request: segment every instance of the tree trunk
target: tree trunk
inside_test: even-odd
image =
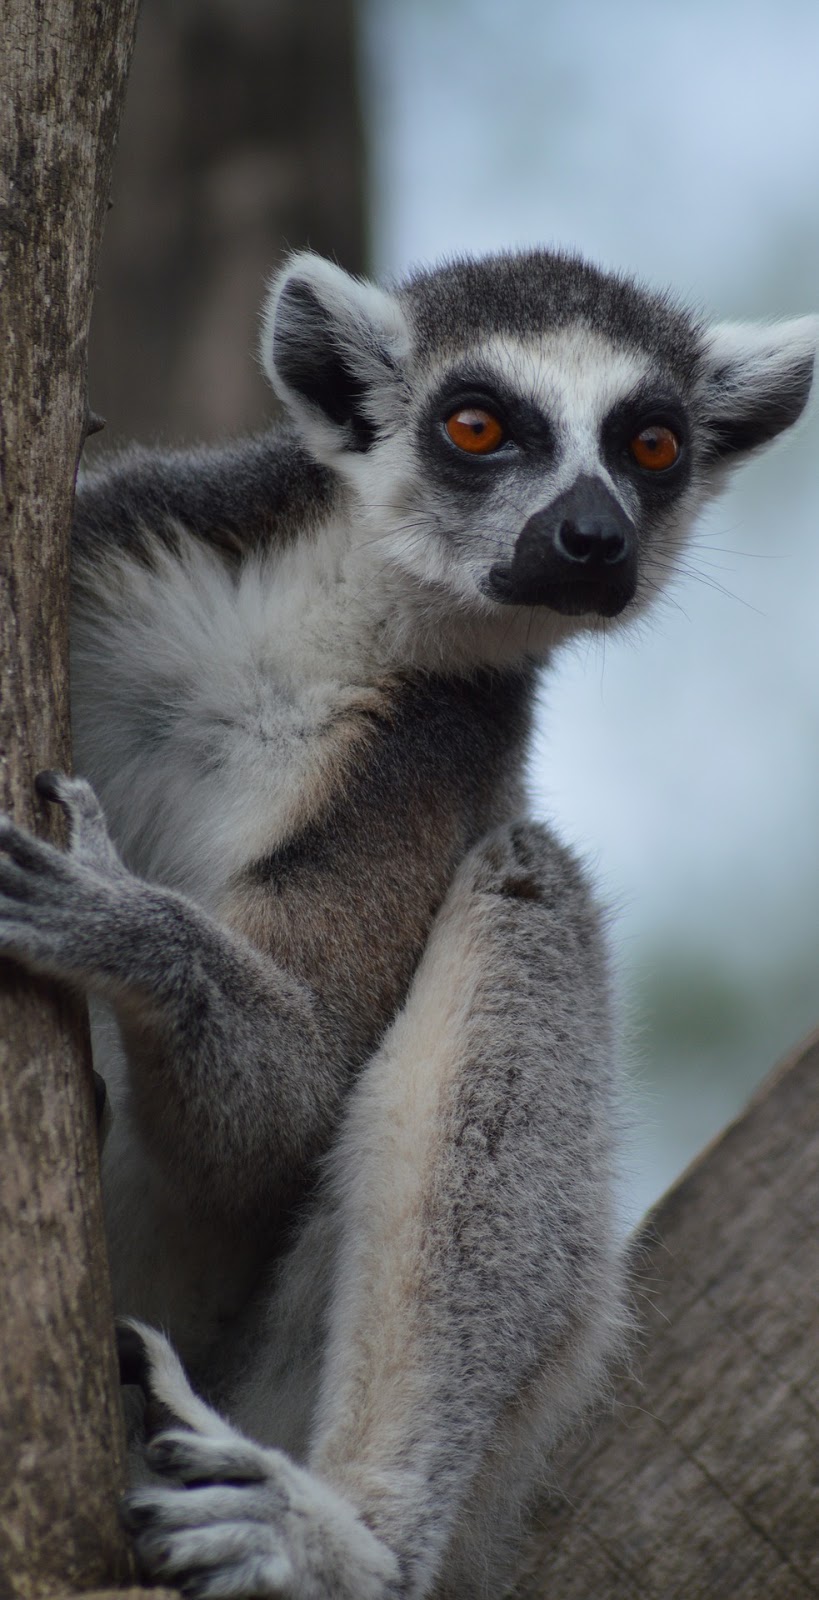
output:
[[[808,1600],[819,1592],[819,1380],[816,1357],[819,1319],[819,1034],[771,1076],[745,1113],[704,1152],[644,1223],[633,1254],[644,1329],[636,1376],[618,1385],[612,1413],[585,1439],[575,1439],[553,1471],[561,1498],[543,1510],[528,1578],[516,1592],[517,1600],[590,1600]]]
[[[109,194],[112,154],[135,27],[136,0],[107,0],[106,5],[56,0],[7,0],[0,43],[0,347],[0,518],[0,807],[43,834],[55,825],[33,798],[33,776],[42,766],[68,767],[67,646],[68,544],[74,474],[86,427],[86,345],[98,247]],[[48,984],[31,982],[6,961],[0,976],[0,1257],[2,1261],[2,1321],[0,1325],[0,1594],[7,1600],[111,1583],[129,1571],[116,1511],[121,1481],[121,1424],[97,1173],[97,1155],[85,1024],[79,1008]]]

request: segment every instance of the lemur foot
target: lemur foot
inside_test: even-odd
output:
[[[39,839],[6,816],[0,816],[0,955],[12,957],[49,974],[71,976],[77,968],[78,936],[98,914],[112,885],[129,877],[109,838],[102,810],[89,783],[46,771],[35,780],[40,797],[60,804],[69,820],[70,842],[67,852]]]
[[[261,1447],[244,1437],[193,1393],[179,1361],[164,1337],[139,1324],[128,1324],[126,1366],[145,1388],[149,1404],[175,1416],[179,1424],[155,1436],[146,1448],[146,1463],[162,1482],[133,1490],[126,1498],[122,1517],[133,1536],[138,1560],[145,1577],[174,1584],[186,1597],[246,1600],[247,1596],[297,1600],[385,1600],[396,1595],[397,1560],[360,1520],[351,1506],[328,1486],[290,1461],[282,1452]]]

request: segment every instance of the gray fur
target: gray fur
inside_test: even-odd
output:
[[[409,309],[421,357],[437,359],[442,350],[463,345],[465,330],[471,344],[498,333],[527,339],[583,321],[619,345],[650,354],[653,360],[673,371],[681,384],[690,381],[697,371],[700,322],[670,296],[638,287],[630,276],[603,271],[575,254],[534,250],[504,253],[488,259],[457,258],[432,271],[416,271],[399,291],[399,298]]]
[[[76,504],[73,544],[80,573],[83,557],[92,563],[114,548],[149,562],[157,539],[178,549],[177,523],[182,522],[187,535],[211,544],[224,558],[240,560],[264,543],[282,544],[303,536],[331,512],[334,496],[333,478],[310,458],[291,429],[283,427],[275,434],[239,441],[217,448],[156,451],[133,446],[109,464],[83,476]]]
[[[82,482],[76,514],[72,672],[78,781],[49,776],[42,788],[70,817],[67,854],[0,821],[0,952],[82,988],[94,999],[95,1058],[109,1080],[114,1117],[103,1155],[106,1210],[117,1309],[140,1321],[127,1342],[126,1376],[144,1386],[150,1444],[127,1510],[144,1571],[193,1595],[276,1595],[292,1600],[400,1600],[495,1595],[514,1574],[523,1522],[558,1439],[598,1397],[629,1320],[613,1197],[618,1125],[616,1053],[600,917],[581,868],[546,830],[527,821],[522,781],[537,669],[565,639],[637,616],[667,579],[696,514],[735,462],[795,421],[807,398],[816,328],[807,321],[768,330],[710,329],[670,300],[569,257],[534,251],[420,273],[389,294],[313,258],[297,256],[270,290],[261,356],[292,421],[267,437],[209,452],[132,452]],[[449,414],[478,405],[502,416],[503,447],[480,460],[460,452],[443,427]],[[628,441],[649,423],[672,425],[680,458],[663,474],[636,468]]]

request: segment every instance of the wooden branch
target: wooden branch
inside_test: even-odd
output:
[[[618,1387],[616,1409],[583,1443],[572,1446],[554,1476],[565,1498],[543,1509],[527,1581],[517,1591],[522,1600],[548,1596],[568,1600],[799,1600],[819,1591],[819,1034],[771,1076],[748,1109],[694,1164],[649,1217],[637,1242],[636,1263],[645,1330],[637,1377]]]
[[[0,807],[43,834],[54,824],[34,802],[33,777],[42,766],[68,767],[67,644],[68,541],[74,474],[86,427],[86,346],[97,254],[109,192],[112,155],[135,26],[136,0],[108,0],[104,6],[65,0],[8,0],[0,42],[0,520]],[[130,1569],[116,1511],[121,1477],[121,1426],[97,1172],[97,1155],[85,1026],[79,1011],[51,987],[26,980],[6,961],[0,979],[0,1272],[0,1594],[7,1600],[114,1582]]]

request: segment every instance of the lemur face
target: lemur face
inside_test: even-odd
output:
[[[616,616],[634,599],[648,546],[680,515],[691,479],[691,429],[682,388],[665,369],[577,323],[536,339],[493,338],[444,365],[430,380],[414,420],[414,447],[424,486],[419,496],[471,575],[477,590],[500,606],[544,606],[565,616]]]
[[[378,560],[402,572],[424,591],[448,595],[453,606],[485,616],[525,608],[555,622],[554,638],[603,619],[632,615],[663,587],[696,513],[725,479],[725,469],[796,421],[808,397],[819,321],[810,317],[773,327],[708,327],[666,298],[572,258],[536,251],[451,264],[417,276],[392,295],[360,282],[315,257],[296,257],[274,286],[265,316],[263,354],[272,382],[296,419],[310,450],[345,478],[356,500],[355,512]]]

